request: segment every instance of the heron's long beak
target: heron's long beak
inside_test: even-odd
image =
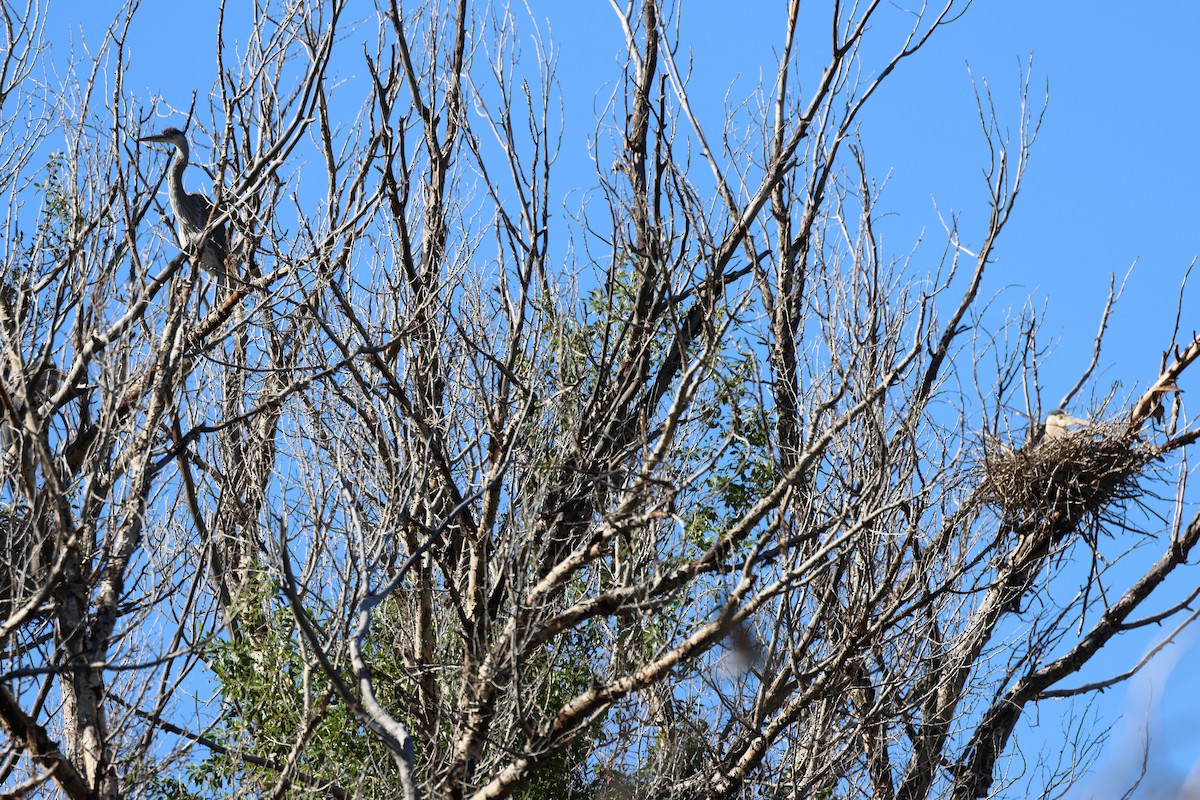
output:
[[[1059,424],[1064,425],[1075,425],[1090,426],[1091,423],[1087,420],[1080,419],[1069,415],[1061,415],[1058,420]]]

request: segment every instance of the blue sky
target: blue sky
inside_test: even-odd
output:
[[[891,173],[881,207],[894,214],[883,228],[894,253],[903,255],[924,232],[924,256],[934,264],[944,237],[937,213],[963,212],[968,236],[987,206],[982,168],[988,155],[976,112],[973,84],[989,86],[1001,120],[1018,125],[1020,86],[1031,64],[1031,101],[1049,103],[1014,217],[1002,237],[986,294],[1000,292],[1000,304],[1019,308],[1027,301],[1045,312],[1043,332],[1057,343],[1042,376],[1047,407],[1052,407],[1087,365],[1112,274],[1119,283],[1136,263],[1111,323],[1095,385],[1100,395],[1119,382],[1118,398],[1140,390],[1157,375],[1162,351],[1169,345],[1179,283],[1200,249],[1193,187],[1200,184],[1196,131],[1200,129],[1200,51],[1193,40],[1200,27],[1200,4],[1166,3],[1149,14],[1141,4],[1100,2],[1086,4],[1007,0],[976,3],[917,57],[903,64],[866,116],[861,130],[870,167],[880,177]],[[1196,632],[1187,633],[1135,679],[1095,698],[1096,730],[1113,726],[1093,779],[1082,782],[1071,797],[1119,797],[1141,766],[1141,742],[1150,735],[1150,778],[1143,786],[1144,796],[1170,796],[1200,764],[1200,693],[1192,676],[1200,672]],[[688,2],[684,14],[697,77],[693,85],[709,87],[697,100],[718,115],[726,93],[744,97],[764,73],[770,81],[771,31],[781,29],[782,2],[746,2],[733,14],[727,2]],[[558,45],[562,82],[593,88],[599,76],[611,74],[620,35],[607,2],[567,3],[533,2],[534,16],[548,17]],[[1085,703],[1045,702],[1020,736],[1026,750],[1054,750]],[[1091,677],[1123,671],[1138,661],[1148,640],[1142,637],[1106,654]],[[1198,292],[1185,295],[1182,335],[1200,327]],[[563,143],[567,153],[591,132],[585,117]]]
[[[862,133],[869,165],[877,176],[891,175],[881,206],[892,213],[883,229],[892,253],[906,253],[923,230],[928,244],[917,254],[935,263],[943,236],[935,209],[963,211],[968,225],[986,208],[982,171],[987,155],[975,108],[970,75],[989,84],[1002,118],[1017,124],[1020,81],[1031,56],[1035,102],[1048,87],[1049,105],[1013,221],[1002,238],[987,294],[1001,292],[1001,305],[1045,307],[1044,331],[1059,343],[1043,375],[1045,396],[1055,399],[1072,384],[1091,356],[1092,340],[1112,272],[1120,278],[1137,263],[1110,329],[1096,387],[1121,382],[1123,397],[1152,381],[1169,339],[1179,281],[1200,250],[1200,228],[1195,223],[1200,167],[1196,144],[1200,121],[1200,49],[1194,43],[1200,27],[1200,4],[1107,2],[1072,3],[1037,0],[979,1],[894,76],[863,121]],[[1200,762],[1200,691],[1189,676],[1200,672],[1200,649],[1177,648],[1133,684],[1109,692],[1097,700],[1101,717],[1124,715],[1104,756],[1100,782],[1087,785],[1077,796],[1115,796],[1113,780],[1129,771],[1121,758],[1135,749],[1121,726],[1129,725],[1135,739],[1148,725],[1153,737],[1152,759],[1180,778]],[[770,68],[782,25],[782,1],[689,0],[683,25],[696,69],[694,102],[711,118],[720,114],[726,91],[744,97]],[[607,0],[530,0],[531,14],[554,33],[566,106],[562,167],[590,186],[586,146],[598,89],[614,77],[623,37]],[[156,94],[185,109],[194,89],[204,93],[213,81],[214,4],[145,0],[129,40],[131,70],[127,88],[147,100]],[[120,4],[93,0],[53,2],[47,28],[59,62],[64,64],[72,38],[94,44]],[[1037,731],[1053,747],[1058,711],[1045,704]],[[1185,302],[1184,335],[1200,327],[1196,289]],[[1141,652],[1132,649],[1109,655],[1113,665],[1135,663]],[[1182,383],[1189,394],[1200,393],[1200,383]]]

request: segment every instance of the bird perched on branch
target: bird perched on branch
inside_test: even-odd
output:
[[[228,235],[224,224],[212,225],[217,216],[212,203],[200,193],[189,193],[184,189],[183,174],[189,160],[189,145],[185,134],[177,128],[168,127],[160,133],[139,138],[141,142],[169,144],[175,147],[176,153],[171,163],[167,179],[169,200],[175,215],[180,246],[189,256],[196,257],[196,248],[203,240],[203,249],[198,255],[200,267],[216,278],[220,292],[224,293],[228,287],[228,277],[226,261],[228,253]]]
[[[1045,422],[1045,439],[1057,439],[1072,434],[1071,425],[1087,426],[1091,425],[1088,421],[1071,416],[1062,408],[1057,408],[1049,413]]]

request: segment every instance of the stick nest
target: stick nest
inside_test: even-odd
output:
[[[1144,469],[1154,457],[1153,451],[1128,433],[1125,422],[1117,420],[1090,425],[1057,438],[1044,437],[1036,444],[1028,444],[1017,451],[994,435],[985,440],[982,482],[984,501],[999,507],[1005,518],[1018,525],[1036,523],[1053,518],[1074,520],[1099,519],[1106,507],[1134,499],[1141,494],[1139,482]]]

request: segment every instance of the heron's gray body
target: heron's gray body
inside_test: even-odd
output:
[[[189,159],[189,146],[185,133],[171,126],[158,134],[140,138],[145,142],[155,142],[173,145],[177,149],[167,176],[168,197],[176,218],[177,233],[181,248],[190,255],[196,253],[196,247],[203,237],[204,244],[199,256],[199,266],[217,278],[219,287],[223,290],[227,287],[226,259],[228,251],[227,233],[224,225],[209,226],[215,216],[212,203],[200,193],[189,193],[184,189],[183,174]]]

